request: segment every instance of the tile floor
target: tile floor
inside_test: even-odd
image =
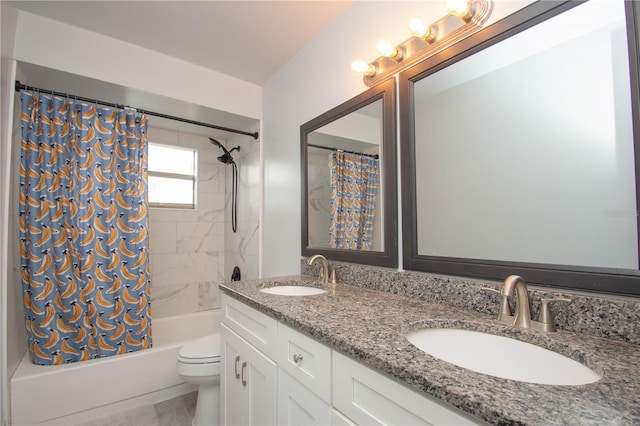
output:
[[[192,419],[195,411],[197,392],[191,393],[152,405],[144,406],[129,410],[117,413],[88,422],[82,423],[75,426],[191,426]]]

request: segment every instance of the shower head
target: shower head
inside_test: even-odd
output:
[[[210,142],[223,150],[225,154],[226,154],[230,155],[229,151],[218,141],[214,139],[209,137]]]

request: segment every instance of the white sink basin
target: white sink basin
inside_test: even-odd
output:
[[[323,294],[327,292],[326,290],[320,288],[304,286],[298,286],[284,285],[282,286],[277,286],[265,288],[260,289],[260,291],[265,293],[277,295],[288,296],[309,296]]]
[[[428,354],[452,364],[485,374],[502,378],[530,383],[554,385],[579,385],[592,383],[597,381],[602,377],[582,364],[558,353],[528,343],[505,337],[475,331],[458,329],[432,328],[434,329],[424,329],[407,334],[406,338],[415,346]]]

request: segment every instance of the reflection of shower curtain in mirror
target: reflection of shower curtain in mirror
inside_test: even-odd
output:
[[[370,250],[372,245],[372,239],[375,221],[375,214],[379,184],[379,160],[370,156],[348,153],[341,151],[335,151],[330,156],[331,202],[331,218],[329,242],[331,248],[363,250]]]
[[[47,365],[68,363],[136,351],[151,346],[147,215],[147,117],[130,111],[101,108],[67,99],[22,91],[19,236],[23,294],[29,351],[33,363]]]

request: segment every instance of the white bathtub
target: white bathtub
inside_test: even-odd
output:
[[[40,424],[67,424],[79,423],[117,411],[164,400],[196,390],[195,386],[183,382],[176,373],[176,361],[177,351],[185,341],[213,333],[219,333],[220,321],[220,309],[153,320],[153,348],[129,354],[59,366],[39,366],[31,364],[26,354],[11,380],[10,389],[12,426]]]

